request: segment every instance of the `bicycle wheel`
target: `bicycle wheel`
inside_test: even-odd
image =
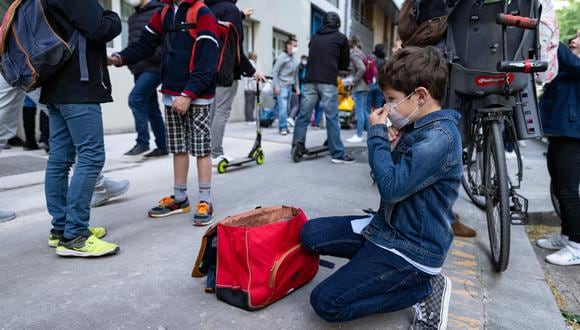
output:
[[[504,146],[501,131],[498,122],[491,122],[487,127],[486,131],[485,150],[484,154],[485,170],[484,174],[486,205],[486,213],[492,258],[492,262],[497,272],[502,272],[506,270],[508,265],[510,248],[510,236],[511,216],[509,204],[508,181]]]
[[[463,175],[461,179],[461,183],[471,201],[480,209],[485,209],[486,205],[484,196],[479,193],[480,189],[479,189],[483,184],[482,178],[483,176],[483,153],[477,150],[478,148],[473,144],[468,147],[465,155]]]

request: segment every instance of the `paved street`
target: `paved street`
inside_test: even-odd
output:
[[[121,155],[133,145],[134,134],[106,136],[107,158],[106,175],[112,178],[131,180],[131,188],[124,197],[92,211],[92,224],[106,226],[109,231],[108,240],[120,244],[121,250],[117,256],[91,260],[58,258],[46,244],[50,223],[44,204],[43,171],[0,177],[0,207],[13,209],[20,214],[16,220],[0,224],[0,329],[74,329],[83,328],[106,329],[184,329],[188,328],[221,329],[407,329],[410,323],[408,310],[370,317],[344,324],[328,324],[315,315],[308,302],[310,290],[333,271],[323,267],[312,282],[289,296],[262,311],[250,313],[219,302],[215,297],[204,293],[204,280],[190,278],[190,273],[205,229],[192,226],[188,214],[155,220],[146,217],[146,213],[162,196],[172,193],[172,174],[170,158],[143,162],[124,159]],[[484,213],[474,207],[462,192],[455,209],[467,224],[477,228],[479,235],[474,239],[456,239],[443,270],[453,281],[449,329],[565,329],[565,324],[547,284],[540,264],[522,226],[513,226],[510,266],[504,274],[495,274],[488,259],[487,232]],[[361,209],[378,206],[378,194],[370,179],[364,145],[349,145],[359,162],[353,165],[331,165],[328,155],[294,165],[289,156],[291,136],[282,137],[269,128],[264,136],[265,164],[261,166],[251,165],[213,178],[213,199],[217,219],[262,205],[286,204],[301,207],[310,219],[319,216],[361,214]],[[243,156],[250,150],[254,135],[252,128],[240,123],[229,125],[225,142],[226,152],[234,156]],[[533,172],[527,175],[530,184],[523,187],[532,196],[532,208],[546,206],[546,173]],[[526,158],[538,165],[528,167],[526,171],[539,171],[541,146],[529,141]],[[0,153],[0,165],[5,158],[23,156],[46,157],[40,152],[23,153],[17,149]],[[326,132],[309,130],[309,145],[321,144]],[[195,173],[190,173],[190,189],[196,186]],[[352,135],[352,131],[343,132],[343,139]],[[330,258],[340,266],[345,261]]]

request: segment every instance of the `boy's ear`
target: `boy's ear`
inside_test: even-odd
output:
[[[415,91],[415,92],[418,96],[418,101],[421,106],[428,102],[432,97],[429,91],[429,90],[424,87],[418,87]]]

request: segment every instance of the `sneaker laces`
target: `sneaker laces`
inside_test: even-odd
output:
[[[197,212],[198,214],[202,214],[204,215],[209,213],[209,208],[210,208],[208,203],[202,202],[204,203],[198,203],[197,208]]]
[[[565,236],[560,234],[555,233],[547,236],[546,239],[548,239],[552,245],[557,246],[567,246],[568,240],[569,239]]]
[[[159,201],[159,205],[160,207],[164,207],[169,205],[174,202],[174,198],[172,197],[164,197]]]

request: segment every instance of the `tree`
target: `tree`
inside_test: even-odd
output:
[[[560,37],[561,41],[567,43],[567,41],[575,36],[580,30],[580,0],[569,0],[569,4],[567,7],[557,10],[557,17],[560,30]]]

